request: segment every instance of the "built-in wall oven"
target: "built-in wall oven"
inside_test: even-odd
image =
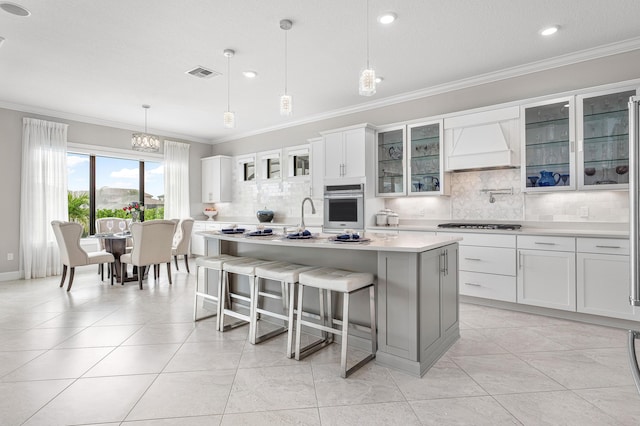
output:
[[[326,185],[324,193],[324,217],[323,230],[326,232],[340,232],[349,229],[361,231],[364,230],[365,221],[364,204],[364,184],[346,184],[344,185]]]

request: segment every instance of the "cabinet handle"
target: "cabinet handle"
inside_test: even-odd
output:
[[[445,252],[444,249],[440,255],[440,260],[442,263],[441,268],[440,266],[440,271],[444,276],[445,272]]]
[[[548,245],[550,246],[557,245],[556,243],[544,242],[534,242],[534,244],[539,245]]]
[[[481,284],[473,283],[465,282],[465,285],[477,287],[481,287]]]
[[[448,249],[445,249],[445,275],[449,276],[448,275],[449,273],[448,270]]]
[[[616,249],[620,249],[621,247],[622,246],[617,246],[601,245],[597,245],[594,247],[599,248]]]
[[[473,258],[465,257],[465,260],[476,261],[480,261],[483,259],[477,258]]]
[[[522,263],[523,265],[522,256],[522,252],[519,251],[518,254],[518,269],[522,269]]]
[[[343,164],[343,176],[346,176],[346,164]]]

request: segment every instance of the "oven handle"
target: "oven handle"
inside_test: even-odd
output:
[[[327,199],[338,199],[357,198],[362,198],[365,196],[362,194],[337,194],[334,193],[330,194],[325,194],[324,198]]]

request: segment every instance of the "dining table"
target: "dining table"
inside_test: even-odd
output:
[[[131,234],[127,231],[122,233],[97,233],[91,237],[98,239],[103,239],[105,250],[113,255],[115,260],[113,264],[111,272],[114,276],[116,282],[121,283],[132,281],[137,281],[137,267],[134,267],[132,276],[128,274],[127,270],[124,271],[124,277],[121,273],[121,267],[120,256],[126,253],[127,245],[127,240],[131,238]]]

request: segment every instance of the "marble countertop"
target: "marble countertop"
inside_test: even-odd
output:
[[[277,234],[266,236],[249,236],[245,234],[225,234],[215,231],[207,231],[198,233],[204,237],[230,241],[257,244],[262,245],[325,248],[345,250],[384,251],[419,253],[439,248],[463,240],[459,237],[435,236],[417,234],[381,235],[367,232],[364,237],[369,241],[357,242],[344,242],[334,241],[329,238],[335,238],[335,234],[314,234],[314,238],[304,239],[288,239],[284,234]]]

